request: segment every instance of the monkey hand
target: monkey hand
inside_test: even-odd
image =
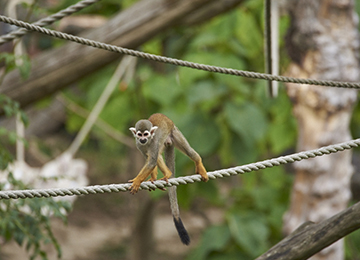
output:
[[[136,179],[129,180],[130,183],[134,183],[130,186],[129,190],[131,194],[133,194],[137,193],[140,187],[141,181],[137,181]]]

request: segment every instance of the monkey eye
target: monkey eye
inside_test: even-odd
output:
[[[138,131],[136,135],[140,138],[145,137],[149,137],[150,136],[150,132],[146,130],[146,132],[145,130],[143,134],[141,131]]]

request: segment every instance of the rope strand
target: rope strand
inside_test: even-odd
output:
[[[217,170],[219,171],[208,172],[209,179],[217,179],[250,172],[294,162],[329,154],[354,148],[360,146],[360,138],[338,144],[322,147],[318,149],[296,153],[291,155],[285,156],[245,165],[227,169]],[[4,191],[0,191],[0,199],[39,198],[43,198],[63,196],[82,195],[97,194],[117,192],[125,192],[129,190],[131,183],[125,183],[123,184],[97,185],[78,188],[70,188],[68,189],[64,188],[24,190]],[[195,175],[172,178],[167,182],[159,180],[154,182],[144,182],[140,185],[142,190],[153,190],[159,188],[163,189],[167,187],[187,184],[197,182],[201,182],[201,175]]]
[[[44,26],[49,25],[63,18],[81,10],[88,6],[100,1],[102,0],[84,0],[80,2],[49,16],[39,20],[32,25],[34,25],[43,27]],[[21,37],[30,32],[25,29],[21,28],[11,32],[5,35],[0,37],[0,45],[13,40],[16,38]]]
[[[0,21],[20,27],[26,28],[27,30],[39,32],[51,36],[62,39],[105,50],[117,53],[124,54],[160,62],[206,71],[239,76],[258,79],[292,83],[315,85],[319,85],[331,87],[351,88],[360,89],[360,83],[356,83],[320,80],[297,78],[273,75],[262,73],[239,70],[208,65],[175,59],[158,55],[150,54],[116,46],[71,35],[53,30],[46,29],[38,26],[14,19],[1,15],[0,16]]]

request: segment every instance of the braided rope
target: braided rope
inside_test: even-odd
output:
[[[86,7],[102,0],[83,0],[78,3],[49,16],[39,20],[32,25],[34,25],[43,27],[44,26],[49,25],[63,18],[81,10]],[[11,32],[5,35],[0,37],[0,45],[15,39],[16,38],[21,37],[28,33],[29,31],[25,29],[21,28]]]
[[[209,179],[213,179],[222,178],[254,171],[271,167],[303,160],[350,149],[360,146],[360,138],[338,144],[326,146],[321,148],[297,153],[290,155],[262,161],[237,167],[210,172],[208,172]],[[129,182],[125,184],[97,185],[78,188],[46,189],[23,190],[5,191],[0,191],[0,199],[9,199],[51,197],[64,196],[98,194],[116,192],[124,192],[128,191],[131,185]],[[171,178],[168,182],[162,181],[148,182],[144,182],[140,185],[142,190],[153,190],[160,187],[162,189],[166,187],[175,186],[197,182],[201,182],[201,176],[197,174],[198,175],[184,176],[185,177]]]
[[[142,58],[170,64],[202,70],[206,71],[238,76],[275,81],[285,82],[302,84],[319,85],[331,87],[353,88],[360,89],[360,83],[343,82],[319,80],[294,78],[292,77],[279,76],[263,73],[245,71],[202,64],[185,61],[157,55],[150,54],[125,48],[120,47],[91,40],[80,37],[67,34],[52,30],[47,29],[21,21],[0,15],[0,21],[10,24],[25,28],[29,30],[39,32],[54,37],[71,41],[85,45],[117,53],[129,55]]]

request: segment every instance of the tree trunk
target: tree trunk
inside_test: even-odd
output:
[[[354,10],[354,0],[335,1],[331,0],[290,0],[289,5],[291,24],[287,36],[287,46],[292,62],[288,69],[288,76],[328,80],[359,81],[359,52],[358,18]],[[296,175],[292,192],[290,210],[284,215],[284,230],[287,235],[306,221],[318,222],[331,216],[345,209],[350,198],[350,181],[353,170],[351,163],[351,150],[295,163]],[[353,108],[357,98],[357,91],[352,89],[330,88],[318,86],[287,84],[287,92],[293,103],[293,111],[298,123],[299,134],[297,147],[298,151],[318,148],[322,146],[350,140],[349,124]],[[312,259],[344,259],[343,241],[339,241],[311,258]]]
[[[243,2],[245,0],[229,0],[220,2],[216,0],[144,0],[137,3],[125,10],[101,27],[87,31],[81,35],[83,37],[127,48],[135,48],[149,40],[153,37],[176,25],[184,25],[189,26],[209,19],[221,13],[229,10],[235,6]],[[121,56],[110,52],[70,42],[61,47],[44,52],[32,59],[30,77],[24,81],[17,70],[13,71],[6,76],[0,87],[0,92],[19,102],[21,106],[25,106],[34,102],[67,86],[112,62]]]

